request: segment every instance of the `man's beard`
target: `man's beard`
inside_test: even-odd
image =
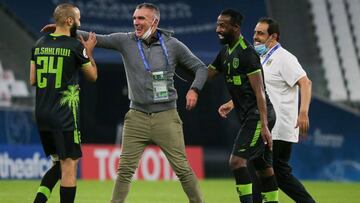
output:
[[[76,35],[77,27],[78,27],[76,23],[74,23],[72,27],[70,29],[70,35],[71,37],[76,38],[76,37],[77,33]]]
[[[223,35],[223,39],[219,39],[221,44],[225,45],[228,44],[234,40],[234,36],[232,34],[228,33],[223,33],[225,34],[221,34]]]

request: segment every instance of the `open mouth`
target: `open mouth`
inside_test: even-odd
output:
[[[224,39],[224,36],[220,34],[218,34],[219,39]]]
[[[142,32],[142,29],[138,27],[135,27],[135,32],[138,37]]]

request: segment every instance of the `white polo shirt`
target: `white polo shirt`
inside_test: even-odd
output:
[[[276,122],[274,127],[272,130],[272,134],[273,140],[281,140],[291,142],[298,142],[299,136],[299,129],[295,128],[298,116],[298,108],[299,92],[297,82],[300,79],[304,76],[306,76],[306,72],[305,72],[295,56],[283,48],[280,46],[274,51],[270,50],[264,55],[260,57],[263,68],[266,87],[266,90],[273,105],[276,113]],[[270,54],[270,58],[266,56]],[[275,45],[272,49],[276,47]]]

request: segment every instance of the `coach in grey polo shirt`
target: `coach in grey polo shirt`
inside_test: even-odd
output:
[[[187,161],[181,120],[176,109],[176,101],[178,97],[174,84],[175,67],[185,67],[195,73],[195,78],[186,96],[186,108],[189,110],[195,107],[198,97],[198,92],[202,89],[207,77],[207,68],[183,43],[171,36],[170,32],[159,29],[160,11],[154,4],[144,3],[137,6],[133,15],[134,32],[124,33],[115,33],[108,35],[96,35],[98,47],[117,50],[121,53],[124,63],[129,91],[130,109],[125,116],[121,160],[118,174],[113,191],[112,202],[117,203],[124,202],[129,190],[132,177],[145,147],[150,143],[154,143],[160,147],[166,156],[179,179],[185,192],[191,203],[202,203],[203,199],[195,176]],[[77,32],[86,37],[87,32]]]

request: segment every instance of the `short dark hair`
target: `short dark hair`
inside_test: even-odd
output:
[[[280,32],[279,23],[275,20],[269,17],[264,17],[260,18],[258,22],[260,23],[264,23],[268,24],[268,29],[267,31],[269,35],[276,33],[278,36],[276,40],[278,41],[280,37]]]
[[[138,5],[137,4],[136,9],[147,8],[153,10],[155,13],[155,18],[157,18],[160,22],[160,10],[155,4],[149,3],[142,3]]]
[[[227,9],[223,10],[220,14],[221,15],[225,15],[230,17],[231,24],[241,26],[243,18],[243,15],[237,11],[233,9]]]

